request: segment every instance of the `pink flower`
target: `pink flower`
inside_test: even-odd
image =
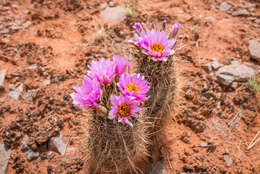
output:
[[[135,102],[126,96],[120,95],[121,96],[112,95],[110,98],[110,99],[112,106],[112,107],[109,113],[109,119],[115,119],[116,117],[118,118],[118,122],[122,122],[131,126],[132,127],[133,127],[132,123],[128,120],[132,117],[137,117],[137,113],[141,111],[141,109],[136,102]]]
[[[82,86],[75,86],[74,89],[77,92],[69,95],[71,96],[73,100],[73,104],[76,104],[81,106],[82,107],[88,107],[93,108],[97,106],[100,101],[101,91],[100,85],[96,79],[91,79],[90,77],[86,76],[85,75],[82,82]]]
[[[115,65],[115,73],[117,73],[121,74],[127,70],[130,66],[130,64],[127,58],[119,56],[113,56],[113,62]]]
[[[111,60],[102,58],[98,61],[92,61],[91,65],[89,67],[89,76],[93,78],[96,78],[100,83],[105,85],[110,83],[114,78],[116,74],[115,71],[115,64]]]
[[[181,24],[177,23],[176,23],[172,26],[170,34],[171,37],[175,37],[179,31],[179,30],[181,26]]]
[[[150,88],[150,87],[149,83],[145,80],[144,76],[142,76],[139,74],[131,74],[125,73],[120,76],[120,77],[118,85],[119,89],[121,90],[123,94],[128,96],[132,99],[139,101],[143,101],[147,99],[146,95]]]
[[[172,37],[169,37],[165,30],[166,24],[166,22],[164,22],[163,27],[163,31],[152,29],[151,31],[147,32],[145,30],[143,25],[137,22],[134,26],[137,32],[134,37],[135,42],[131,42],[142,49],[143,53],[151,56],[153,60],[158,61],[167,61],[168,57],[169,56],[173,54],[174,54],[173,46],[174,47],[176,43],[176,39]],[[180,25],[180,24],[176,23],[172,28],[172,32],[171,30],[170,36],[176,36],[178,31],[179,31]]]

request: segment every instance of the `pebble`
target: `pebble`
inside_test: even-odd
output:
[[[66,149],[66,144],[63,143],[62,138],[62,134],[63,136],[62,130],[59,135],[60,136],[53,137],[50,139],[49,144],[49,149],[59,153],[59,154],[64,155],[65,155]],[[76,149],[73,148],[67,148],[67,151],[72,151]]]
[[[216,60],[218,59],[213,58],[213,62],[208,63],[203,65],[203,67],[207,72],[211,72],[212,70],[216,70],[223,66],[223,64],[221,64]]]
[[[230,152],[228,148],[227,148],[225,148],[225,153],[223,154],[228,155]]]
[[[224,65],[220,64],[217,60],[214,60],[211,64],[211,65],[214,71],[215,70],[216,70],[223,66]]]
[[[53,152],[48,152],[48,157],[49,159],[53,159],[54,155]]]
[[[16,23],[12,23],[14,24],[11,24],[11,29],[14,30],[19,30],[20,29],[20,25],[19,27]]]
[[[233,81],[241,82],[245,82],[250,78],[254,77],[255,75],[255,71],[251,68],[247,66],[240,64],[238,63],[240,62],[233,62],[231,65],[227,65],[220,68],[216,73],[217,80],[222,84],[226,86],[230,86]]]
[[[10,30],[6,28],[2,30],[1,29],[0,34],[5,34],[9,33]]]
[[[230,167],[232,165],[233,161],[228,155],[224,155],[224,160],[226,163],[227,167]]]
[[[8,7],[0,7],[0,12],[8,11],[10,8]]]
[[[117,3],[113,1],[111,1],[108,3],[109,7],[115,7]]]
[[[29,12],[29,10],[24,10],[24,14],[28,14]]]
[[[222,2],[220,5],[219,9],[221,10],[219,11],[224,11],[225,12],[231,9],[232,7],[232,5],[227,2]]]
[[[234,82],[231,84],[231,88],[236,89],[238,86],[238,82]]]
[[[30,70],[38,68],[37,64],[33,64],[29,66],[28,69],[30,69]]]
[[[250,14],[246,9],[242,8],[238,9],[232,13],[232,16],[249,16]]]
[[[20,84],[19,87],[18,87],[13,91],[10,92],[9,95],[10,96],[15,100],[18,100],[20,95],[23,90],[23,84]]]
[[[257,24],[260,24],[260,19],[256,19],[253,21]]]
[[[233,80],[234,82],[234,77],[228,75],[222,74],[218,74],[217,77],[218,81],[222,84],[226,86],[230,86],[228,85],[232,84]]]
[[[35,152],[30,149],[28,151],[24,152],[25,156],[26,157],[28,161],[30,161],[34,160],[38,158],[40,154],[39,152]]]
[[[41,153],[33,151],[27,144],[28,138],[28,137],[26,134],[23,138],[22,143],[22,152],[23,152],[25,156],[28,161],[31,161],[38,158],[40,154]]]
[[[7,69],[6,71],[6,69],[2,69],[1,71],[0,69],[0,90],[4,89],[4,83]]]
[[[199,145],[202,147],[207,147],[208,145],[208,143],[207,142],[203,142]]]
[[[106,8],[104,11],[103,10],[101,14],[105,20],[105,21],[110,22],[118,22],[123,21],[126,16],[126,12],[125,8],[121,6],[116,6],[118,7],[109,8],[111,7]]]
[[[11,154],[11,150],[6,150],[4,144],[0,144],[0,174],[5,174],[9,159]]]
[[[256,60],[256,61],[260,62],[260,38],[256,38],[258,39],[253,39],[249,41],[249,51],[252,59]]]
[[[14,84],[10,84],[9,87],[9,91],[13,91],[15,88]]]
[[[211,72],[212,70],[212,68],[211,63],[206,63],[208,64],[204,64],[202,67],[208,72]]]
[[[102,10],[106,9],[107,5],[108,4],[104,3],[102,4],[98,7]]]
[[[216,21],[216,18],[212,16],[209,16],[205,18],[207,21],[211,21],[212,22]]]
[[[47,79],[43,81],[43,85],[46,86],[50,85],[51,84],[51,80],[49,79]]]
[[[31,21],[27,21],[27,22],[23,24],[23,26],[25,29],[29,27],[31,25]]]
[[[37,92],[37,90],[35,89],[31,89],[33,90],[28,90],[26,94],[26,95],[23,96],[23,99],[27,102],[33,102],[35,96]]]

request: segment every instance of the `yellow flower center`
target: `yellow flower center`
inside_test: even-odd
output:
[[[130,104],[126,103],[122,103],[124,104],[119,105],[118,110],[118,114],[122,117],[129,117],[130,115]]]
[[[140,89],[139,88],[136,84],[132,83],[129,83],[126,87],[126,89],[130,91],[134,91],[135,93],[139,93]]]
[[[151,51],[154,52],[161,53],[163,51],[163,47],[162,44],[158,43],[153,43],[150,47]]]

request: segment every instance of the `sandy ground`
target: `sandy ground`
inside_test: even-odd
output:
[[[0,143],[11,149],[11,154],[6,171],[7,174],[20,173],[40,174],[63,173],[85,173],[82,140],[81,120],[88,115],[85,111],[72,105],[69,94],[74,91],[72,87],[80,83],[90,61],[103,57],[109,58],[115,55],[127,56],[132,60],[131,46],[126,42],[133,37],[134,31],[132,26],[135,22],[154,23],[159,25],[165,18],[170,25],[177,21],[182,24],[175,56],[175,67],[177,82],[176,93],[171,114],[165,119],[158,145],[158,152],[154,152],[151,164],[161,161],[169,173],[216,173],[253,174],[260,173],[260,143],[256,144],[248,151],[248,145],[260,129],[260,94],[251,92],[248,87],[248,83],[239,83],[235,89],[223,87],[216,81],[215,72],[209,73],[202,68],[204,64],[211,62],[214,58],[224,65],[228,65],[233,59],[252,68],[259,74],[260,64],[250,58],[248,47],[249,39],[260,38],[260,5],[257,1],[229,0],[230,10],[219,10],[223,0],[141,0],[136,8],[136,14],[126,17],[123,21],[107,22],[102,16],[101,4],[106,4],[106,0],[88,1],[72,0],[64,1],[60,0],[50,1],[46,0],[14,1],[2,0],[0,8],[0,69],[7,69],[4,86],[0,93]],[[49,143],[51,138],[59,134],[62,129],[62,139],[66,148],[65,155],[58,153]],[[32,149],[40,153],[33,160],[28,160],[24,155],[23,138],[28,135],[27,145]],[[8,94],[21,85],[23,89],[18,100],[14,99]],[[126,1],[116,1],[115,6],[124,6]],[[239,9],[243,9],[248,13],[235,14]]]

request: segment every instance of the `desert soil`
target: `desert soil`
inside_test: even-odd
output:
[[[260,1],[254,0],[147,0],[139,1],[132,15],[126,16],[122,11],[126,1],[84,0],[23,0],[0,0],[0,71],[6,69],[4,84],[0,92],[0,145],[4,144],[6,153],[8,157],[4,159],[7,163],[0,160],[0,173],[17,174],[85,173],[84,148],[81,143],[83,132],[81,121],[88,115],[85,111],[73,105],[69,94],[73,92],[73,86],[80,84],[82,78],[87,71],[87,63],[102,57],[110,58],[114,55],[120,55],[133,59],[131,52],[132,46],[126,42],[133,37],[135,32],[132,27],[135,22],[143,22],[149,25],[153,22],[157,26],[161,25],[163,20],[167,20],[169,28],[175,21],[182,24],[175,50],[175,62],[176,90],[171,114],[164,121],[157,145],[159,149],[152,154],[150,161],[150,174],[175,173],[183,174],[187,173],[254,174],[260,173],[260,143],[256,143],[252,148],[248,149],[249,144],[260,129],[260,93],[250,91],[248,86],[247,79],[237,82],[233,82],[231,86],[226,86],[217,79],[216,74],[218,68],[211,70],[205,68],[205,64],[216,61],[222,66],[226,66],[230,64],[242,64],[253,70],[256,76],[260,76],[260,63],[252,58],[249,51],[249,41],[260,37]],[[154,172],[158,166],[164,169],[160,172]],[[111,12],[110,8],[118,8]]]

